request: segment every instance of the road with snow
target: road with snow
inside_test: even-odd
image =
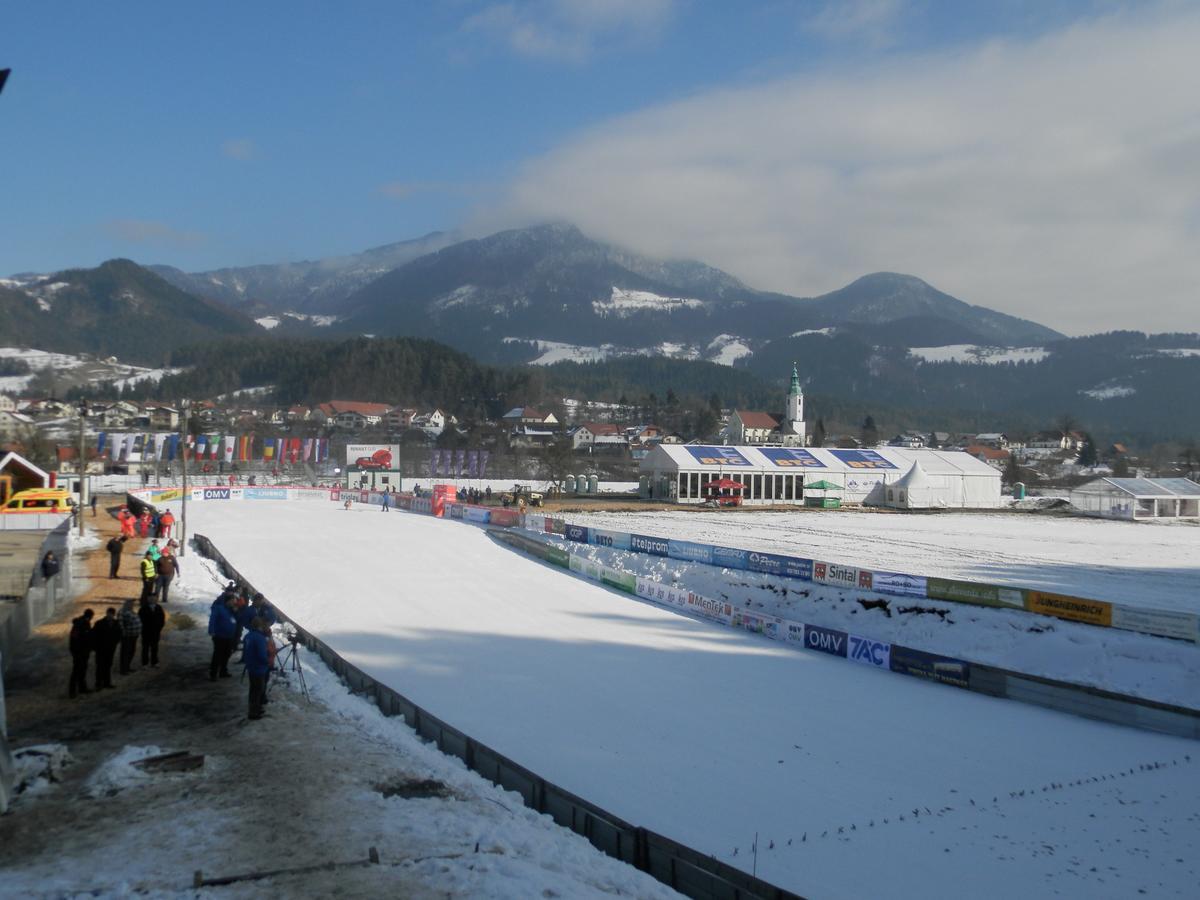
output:
[[[1200,760],[1196,743],[1112,726],[906,678],[788,647],[675,614],[519,556],[471,525],[367,508],[345,511],[333,503],[214,502],[189,504],[191,531],[208,535],[244,574],[282,608],[352,662],[446,720],[558,784],[624,817],[804,894],[825,897],[960,897],[964,891],[1020,895],[1191,896],[1200,870],[1196,852],[1200,830]]]

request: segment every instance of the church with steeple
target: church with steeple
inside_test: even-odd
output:
[[[799,447],[808,446],[808,438],[804,416],[804,397],[796,363],[793,363],[793,370],[785,410],[782,414],[733,409],[726,424],[724,435],[725,442],[730,444]]]
[[[798,374],[797,364],[794,362],[785,415],[785,419],[780,426],[782,442],[785,446],[806,446],[808,442],[804,417],[804,397]]]

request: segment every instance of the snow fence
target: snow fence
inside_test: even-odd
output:
[[[294,627],[305,648],[317,655],[356,692],[370,697],[385,715],[401,717],[422,738],[435,744],[441,752],[457,756],[471,769],[498,786],[518,794],[527,806],[552,818],[558,824],[586,838],[596,849],[646,872],[685,896],[710,900],[800,900],[799,896],[647,829],[632,824],[545,779],[433,715],[403,695],[354,666],[275,605],[279,618]],[[198,552],[216,561],[224,575],[252,593],[255,589],[234,567],[206,536],[196,534],[191,540]],[[513,528],[521,523],[515,510],[485,510]]]

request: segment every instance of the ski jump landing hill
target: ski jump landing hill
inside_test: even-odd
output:
[[[881,890],[914,896],[930,886],[919,873],[942,862],[940,837],[968,869],[1040,892],[1059,864],[1042,861],[1011,868],[1013,857],[980,858],[980,846],[952,841],[940,817],[953,818],[969,793],[988,798],[986,815],[1009,819],[985,827],[1021,831],[1033,842],[1043,819],[1074,834],[1065,847],[1083,858],[1112,841],[1091,831],[1096,811],[1115,822],[1125,815],[1123,799],[1098,797],[1102,780],[1130,777],[1190,764],[1191,742],[1083,721],[949,690],[949,685],[1196,738],[1195,712],[1024,676],[902,647],[866,647],[871,667],[839,665],[826,651],[867,636],[811,633],[804,623],[758,621],[689,591],[658,595],[658,588],[642,583],[640,593],[668,610],[617,597],[606,588],[638,595],[639,579],[546,542],[548,533],[567,538],[567,522],[443,501],[440,518],[491,525],[490,534],[435,517],[331,515],[331,501],[378,502],[372,494],[271,488],[272,495],[209,488],[223,493],[191,496],[202,547],[272,597],[307,628],[306,639],[355,687],[372,692],[384,712],[403,715],[417,731],[607,850],[694,896],[783,895],[765,883],[746,883],[751,837],[761,827],[775,859],[758,854],[758,873],[790,890],[849,896],[871,890],[855,859],[879,853]],[[386,598],[354,597],[361,619],[350,626],[329,611],[328,586],[381,560],[397,561],[413,580],[398,606],[394,583]],[[1069,789],[1087,793],[1022,820],[1004,801],[1038,791]],[[538,633],[557,635],[554,670],[535,675],[522,668],[547,642],[530,643]],[[1161,870],[1157,854],[1195,837],[1169,809],[1164,824],[1185,829],[1147,855],[1147,873]],[[487,538],[496,536],[560,569],[522,563]],[[892,821],[921,818],[920,833],[870,832],[888,822]],[[614,649],[627,632],[654,650],[649,656]],[[434,513],[433,498],[398,497],[399,507]],[[215,501],[323,499],[325,505],[225,503]],[[287,579],[268,550],[288,543]],[[512,645],[506,628],[522,634],[518,652],[498,656],[495,647]],[[941,684],[879,676],[876,666]],[[598,682],[619,695],[616,705],[594,695]],[[329,559],[330,528],[337,528],[337,560]],[[484,670],[471,671],[473,654],[486,654]],[[1155,815],[1157,800],[1146,800],[1138,813]],[[588,532],[588,542],[599,545],[612,534]],[[174,497],[145,493],[146,502],[173,502]],[[468,646],[457,629],[478,626]],[[802,762],[802,770],[778,768],[786,762]],[[656,835],[670,834],[695,850]]]

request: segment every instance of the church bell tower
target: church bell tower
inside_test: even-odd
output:
[[[786,416],[791,434],[798,437],[797,444],[804,447],[807,443],[806,428],[804,418],[804,398],[798,374],[797,365],[794,361],[791,382],[787,399]]]

